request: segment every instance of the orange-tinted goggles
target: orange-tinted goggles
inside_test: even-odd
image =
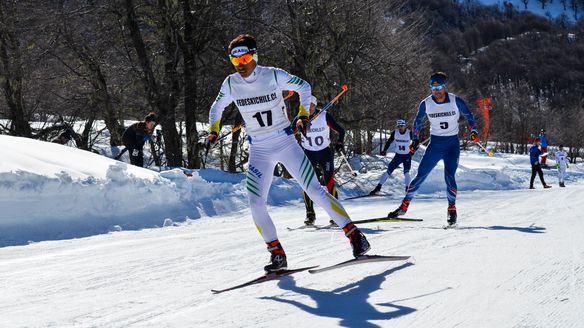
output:
[[[245,65],[249,63],[253,60],[253,54],[250,52],[238,57],[236,57],[230,56],[230,60],[231,62],[234,66]]]

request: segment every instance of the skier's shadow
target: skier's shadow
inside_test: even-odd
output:
[[[295,280],[290,277],[279,281],[278,286],[282,289],[309,296],[316,302],[316,306],[312,307],[297,301],[275,296],[262,298],[293,305],[304,311],[318,316],[336,318],[341,319],[339,326],[350,327],[378,327],[369,320],[388,320],[406,315],[415,312],[416,309],[389,303],[379,304],[378,305],[396,309],[390,312],[381,312],[367,302],[370,293],[377,291],[385,280],[386,276],[413,265],[413,263],[406,263],[402,265],[385,271],[377,275],[367,277],[361,280],[331,291],[321,291],[297,286]]]
[[[505,231],[505,230],[510,231],[516,231],[524,233],[531,233],[536,234],[545,233],[546,228],[544,227],[540,227],[532,225],[526,227],[499,226],[477,227],[470,227],[472,226],[464,227],[459,227],[456,229],[461,230],[467,230],[482,229],[486,230]]]

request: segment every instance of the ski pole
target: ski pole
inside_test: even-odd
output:
[[[342,91],[337,94],[334,98],[323,107],[319,110],[317,112],[310,120],[311,121],[315,120],[321,114],[331,108],[338,99],[348,90],[348,86],[346,84],[342,86]]]
[[[479,142],[475,142],[481,149],[487,153],[489,157],[495,156],[494,155],[493,151],[489,151],[483,146]]]
[[[341,151],[339,152],[346,163],[348,167],[351,171],[352,176],[357,176],[357,172],[353,170],[352,166],[351,165],[345,155],[343,151]]]

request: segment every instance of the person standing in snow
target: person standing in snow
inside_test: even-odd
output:
[[[568,158],[567,154],[564,150],[563,145],[559,145],[559,149],[555,154],[556,162],[556,166],[558,170],[558,174],[559,184],[560,187],[565,187],[564,180],[565,180],[566,170],[568,167]]]
[[[447,221],[449,226],[455,225],[457,221],[456,202],[457,187],[455,177],[460,155],[459,136],[458,138],[459,126],[458,121],[461,114],[466,118],[471,130],[471,140],[476,143],[480,141],[477,129],[477,124],[472,114],[463,100],[454,94],[446,92],[447,76],[444,72],[435,72],[430,77],[429,84],[432,94],[420,102],[413,126],[413,140],[409,151],[414,154],[420,144],[418,138],[425,116],[430,121],[430,142],[419,165],[417,175],[407,187],[405,196],[398,208],[388,214],[388,218],[395,218],[405,214],[416,192],[432,170],[441,159],[444,163],[444,172],[447,189],[448,206],[447,211]]]
[[[153,132],[157,122],[157,117],[155,113],[151,112],[144,119],[144,121],[138,122],[131,125],[125,130],[122,136],[122,141],[130,155],[130,161],[132,165],[143,167],[143,147],[145,143],[153,138]]]
[[[544,180],[543,173],[540,163],[540,158],[542,153],[539,147],[541,143],[540,138],[535,138],[534,143],[529,150],[531,167],[532,167],[532,172],[530,180],[530,189],[535,189],[534,182],[536,174],[538,174],[541,182],[544,188],[551,188],[551,186],[546,184]]]
[[[210,109],[209,118],[210,127],[209,142],[214,142],[218,139],[221,117],[225,107],[234,102],[244,119],[249,141],[249,158],[246,182],[252,217],[270,252],[270,263],[263,268],[267,273],[276,272],[287,268],[287,257],[277,235],[275,226],[267,210],[266,203],[275,165],[282,163],[313,201],[323,208],[343,231],[349,239],[355,257],[363,255],[370,249],[370,245],[363,233],[354,225],[342,205],[320,185],[315,176],[314,168],[296,141],[282,95],[283,90],[293,90],[299,94],[300,104],[298,117],[300,121],[299,125],[303,134],[309,130],[309,112],[305,109],[310,108],[311,88],[309,83],[281,69],[257,65],[258,55],[256,41],[251,35],[241,34],[231,41],[228,48],[230,60],[236,71],[225,79],[215,100]]]
[[[402,119],[398,119],[396,122],[396,130],[392,131],[390,137],[385,144],[383,150],[379,153],[384,157],[386,154],[387,150],[394,141],[396,144],[395,151],[395,155],[388,165],[386,172],[383,173],[377,185],[370,193],[370,195],[375,195],[380,191],[382,186],[395,169],[401,164],[403,163],[403,168],[405,187],[407,188],[411,180],[409,172],[411,167],[411,161],[412,155],[410,152],[410,146],[413,135],[412,131],[406,127],[406,121]]]
[[[323,181],[329,193],[338,199],[338,195],[335,184],[334,177],[334,154],[331,148],[331,141],[330,134],[331,130],[335,131],[339,136],[334,148],[339,152],[344,151],[344,145],[345,129],[337,123],[333,116],[328,111],[314,118],[316,112],[317,98],[311,95],[310,112],[310,127],[301,134],[301,145],[306,156],[314,167],[320,166],[316,171],[318,179]],[[306,210],[306,220],[303,222],[307,225],[313,225],[315,221],[316,217],[314,209],[314,203],[310,198],[308,194],[304,190],[303,194]],[[296,119],[293,123],[297,130],[302,127],[302,120]],[[331,224],[336,223],[332,219]]]
[[[540,144],[541,155],[541,159],[540,163],[543,168],[548,168],[548,165],[546,164],[548,151],[548,141],[545,133],[546,133],[545,129],[541,129],[539,136]]]

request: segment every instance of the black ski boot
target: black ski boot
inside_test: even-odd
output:
[[[333,227],[338,227],[338,226],[334,220],[330,219],[329,222],[330,226]]]
[[[457,215],[456,208],[455,204],[449,204],[447,212],[447,220],[448,226],[452,226],[456,225],[457,221]]]
[[[381,189],[382,185],[381,184],[377,184],[377,186],[368,194],[372,196],[377,194]]]
[[[278,239],[273,241],[267,244],[267,248],[271,255],[270,259],[270,263],[264,267],[265,273],[272,273],[283,270],[287,269],[287,262],[286,255]]]
[[[312,215],[308,214],[305,221],[304,222],[305,225],[310,226],[314,225],[315,221],[315,215]]]
[[[370,249],[370,245],[365,236],[352,222],[343,227],[344,234],[349,238],[352,248],[353,252],[353,256],[356,258],[364,254]]]
[[[561,187],[565,187],[565,186],[564,182],[562,182],[558,185]]]
[[[401,205],[395,210],[389,213],[388,213],[387,217],[390,219],[396,218],[405,214],[406,213],[409,206],[410,202],[409,200],[403,200]]]

